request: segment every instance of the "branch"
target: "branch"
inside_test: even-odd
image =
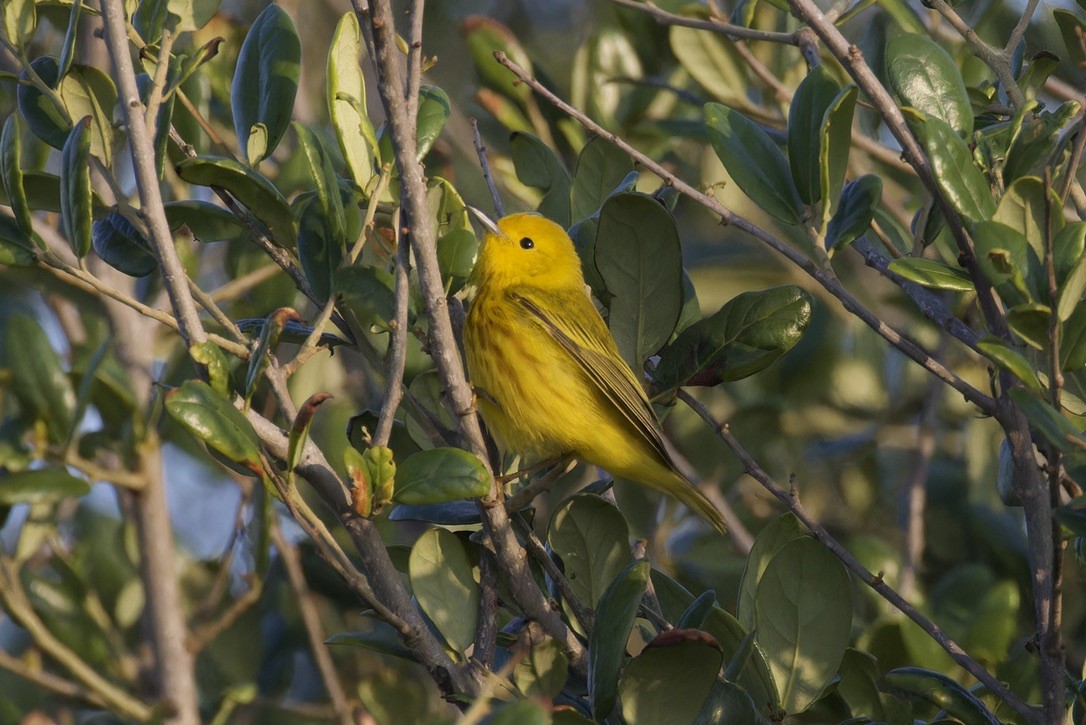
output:
[[[1006,50],[994,48],[981,39],[972,27],[961,18],[956,11],[943,0],[932,0],[931,6],[960,34],[976,55],[994,72],[1007,93],[1008,97],[1014,107],[1021,106],[1026,99],[1011,72],[1010,61],[1011,47]],[[1032,0],[1027,12],[1031,15],[1037,0]],[[1018,33],[1017,27],[1011,36],[1013,40]],[[1028,16],[1023,17],[1028,25]]]
[[[643,2],[639,0],[609,0],[612,4],[645,13],[660,24],[687,27],[711,31],[732,39],[758,40],[796,46],[810,45],[809,36],[805,35],[802,29],[793,33],[766,31],[733,24],[713,18],[706,20],[679,15],[666,11],[647,0]]]
[[[499,50],[494,54],[498,61],[550,102],[590,131],[608,140],[662,179],[668,185],[719,215],[724,223],[746,232],[799,267],[841,302],[843,306],[904,354],[956,390],[989,415],[995,410],[996,402],[951,371],[916,343],[885,323],[846,290],[830,269],[824,268],[776,237],[726,208],[720,201],[697,190],[621,138],[598,125],[579,110],[558,98]]]
[[[758,464],[733,435],[728,425],[718,423],[705,406],[681,388],[677,396],[691,407],[730,448],[747,473],[790,510],[812,533],[824,545],[850,569],[856,576],[918,625],[948,653],[952,659],[986,686],[991,692],[1030,721],[1038,715],[1037,709],[1027,704],[972,658],[937,625],[927,618],[884,581],[881,575],[874,575],[808,514],[793,491],[786,491]]]
[[[387,446],[391,434],[395,416],[403,395],[403,378],[406,361],[408,321],[410,249],[408,236],[400,227],[395,214],[397,247],[394,275],[394,318],[389,322],[391,327],[384,402],[382,406],[373,438],[373,446]]]
[[[488,161],[486,149],[482,141],[478,126],[477,118],[471,118],[470,121],[472,128],[474,145],[480,164],[483,176],[491,195],[493,205],[498,218],[504,216],[503,205],[492,175]]]
[[[26,664],[17,658],[0,649],[0,667],[39,686],[44,689],[65,698],[85,702],[95,707],[108,707],[107,703],[93,690],[87,688],[41,669],[34,668]]]

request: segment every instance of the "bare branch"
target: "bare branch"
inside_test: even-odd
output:
[[[478,122],[476,118],[471,118],[470,121],[472,128],[474,145],[480,164],[483,176],[491,195],[492,201],[496,215],[500,218],[504,215],[503,205],[492,175],[489,164],[486,149],[483,143],[478,127]]]
[[[387,446],[391,434],[395,416],[403,395],[403,377],[406,360],[408,317],[410,249],[409,244],[409,235],[402,233],[397,213],[394,217],[396,228],[397,249],[394,276],[394,317],[390,322],[391,329],[388,353],[388,367],[386,375],[385,396],[373,438],[373,446]]]
[[[714,18],[706,20],[679,15],[663,10],[650,1],[632,0],[608,0],[614,5],[646,13],[658,23],[707,30],[735,40],[739,39],[756,40],[799,46],[807,42],[806,38],[801,36],[801,32],[790,33],[767,31],[736,25]]]

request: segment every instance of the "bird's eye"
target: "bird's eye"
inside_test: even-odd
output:
[[[531,238],[525,237],[519,241],[521,248],[526,250],[534,248],[534,242]]]

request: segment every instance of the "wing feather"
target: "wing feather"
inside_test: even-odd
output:
[[[615,343],[603,321],[587,296],[576,290],[567,293],[546,291],[529,288],[520,288],[509,292],[510,298],[538,321],[543,328],[570,356],[639,434],[643,437],[666,464],[674,467],[659,431],[656,417],[644,389],[628,365],[623,361]],[[586,312],[591,314],[574,314],[574,312]]]

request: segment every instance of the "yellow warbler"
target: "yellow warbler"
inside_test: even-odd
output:
[[[604,322],[586,292],[580,260],[568,235],[559,225],[535,213],[509,215],[495,223],[479,215],[488,228],[474,271],[476,294],[467,316],[464,335],[469,375],[477,392],[479,408],[490,430],[503,449],[541,458],[571,453],[620,477],[637,481],[677,498],[723,533],[724,519],[710,501],[678,472],[663,443],[657,419],[640,381],[621,356]]]

